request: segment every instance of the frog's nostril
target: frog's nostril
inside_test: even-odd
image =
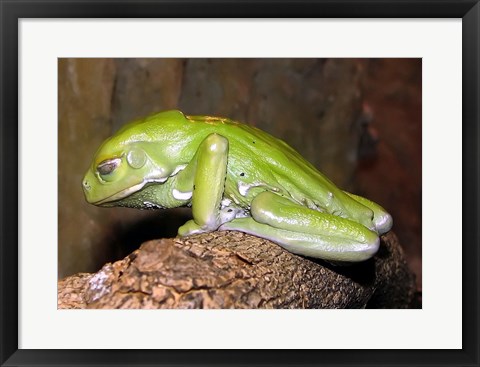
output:
[[[91,187],[90,186],[87,180],[85,180],[84,182],[83,180],[83,185],[86,190],[90,190]]]

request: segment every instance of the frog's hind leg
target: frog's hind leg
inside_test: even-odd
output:
[[[221,226],[219,230],[235,230],[255,235],[273,241],[293,253],[332,261],[351,262],[363,261],[373,256],[379,248],[379,236],[360,224],[343,218],[311,209],[297,204],[286,198],[271,192],[263,192],[252,201],[251,208],[252,217],[235,219]]]
[[[374,214],[373,221],[374,226],[377,233],[382,234],[386,233],[392,228],[393,224],[393,220],[391,216],[384,208],[377,204],[363,197],[356,195],[350,193],[345,191],[346,194],[356,201],[372,210]]]

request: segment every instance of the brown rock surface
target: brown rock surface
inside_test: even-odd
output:
[[[76,274],[60,281],[58,287],[58,307],[62,309],[81,308],[139,308],[143,309],[162,308],[364,308],[407,308],[413,305],[415,290],[413,275],[409,272],[396,236],[392,233],[383,236],[380,250],[374,258],[365,262],[348,266],[333,266],[324,262],[291,254],[272,242],[238,232],[214,232],[183,238],[153,240],[145,243],[138,249],[122,260],[107,264],[95,274]]]

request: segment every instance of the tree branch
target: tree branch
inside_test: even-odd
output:
[[[214,232],[182,238],[154,240],[145,243],[137,250],[125,258],[112,264],[108,263],[96,274],[77,274],[60,281],[58,285],[58,308],[314,308],[411,308],[415,293],[415,281],[405,262],[402,250],[395,235],[391,232],[383,236],[380,250],[374,258],[362,263],[345,266],[334,266],[325,262],[291,254],[272,242],[239,232]]]

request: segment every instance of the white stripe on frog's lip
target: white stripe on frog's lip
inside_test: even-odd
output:
[[[114,201],[120,200],[132,194],[133,193],[138,191],[145,186],[146,183],[147,182],[143,181],[138,184],[118,192],[110,196],[93,203],[95,205],[99,205],[107,203]]]
[[[140,190],[148,183],[163,183],[167,181],[167,177],[163,178],[158,178],[146,179],[141,182],[140,183],[118,192],[110,196],[91,204],[99,205],[123,199],[136,192]]]
[[[180,200],[189,200],[191,197],[192,199],[192,192],[182,192],[176,189],[173,189],[172,194],[175,199]]]

